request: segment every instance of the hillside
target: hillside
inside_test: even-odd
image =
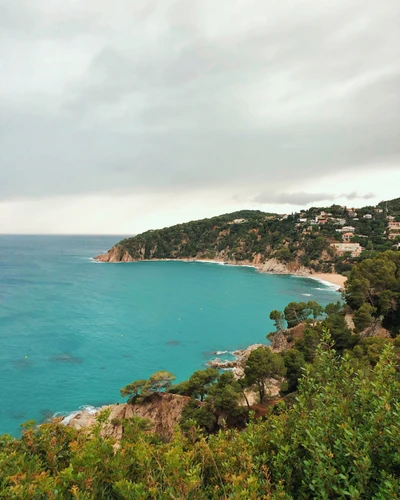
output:
[[[325,272],[347,272],[353,262],[362,258],[363,252],[380,251],[393,248],[400,240],[400,231],[396,227],[400,212],[400,203],[398,199],[381,203],[376,207],[369,206],[358,209],[351,209],[337,205],[321,208],[314,207],[298,213],[281,215],[249,210],[244,210],[214,217],[180,224],[158,230],[151,230],[121,241],[105,254],[98,256],[97,260],[104,262],[127,262],[156,259],[206,259],[238,264],[266,265],[266,271],[291,272],[304,268]]]

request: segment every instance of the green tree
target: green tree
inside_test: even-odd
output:
[[[278,333],[284,329],[284,324],[285,320],[284,315],[281,311],[276,310],[272,310],[269,316],[269,317],[274,323],[275,328]]]
[[[234,374],[230,371],[226,372],[223,372],[219,377],[217,382],[210,387],[209,392],[209,396],[207,400],[211,401],[218,413],[224,413],[230,415],[234,415],[238,408],[238,401],[242,396],[242,388],[239,382],[235,379]]]
[[[175,380],[175,376],[171,373],[167,371],[163,370],[156,372],[150,376],[148,383],[148,390],[152,392],[158,392],[163,391],[169,388],[174,380]]]
[[[374,320],[373,314],[377,311],[372,305],[368,303],[364,303],[354,314],[354,322],[357,332],[360,332],[369,327],[373,324]]]
[[[205,396],[208,392],[209,388],[218,377],[219,373],[217,369],[210,367],[204,370],[198,370],[192,374],[188,381],[188,387],[189,395],[200,399],[200,401],[203,401]]]
[[[324,311],[324,309],[321,305],[314,301],[308,301],[307,305],[312,314],[314,320],[321,316]]]
[[[297,349],[289,349],[291,350],[284,351],[282,356],[286,370],[286,377],[288,385],[287,390],[288,393],[295,391],[297,388],[299,378],[302,376],[304,367],[306,363],[303,353]]]
[[[183,408],[180,424],[182,429],[187,432],[195,425],[201,428],[201,430],[207,434],[214,432],[217,428],[217,418],[211,406],[211,404],[207,403],[201,406],[198,401],[193,399]]]
[[[369,311],[374,318],[382,317],[384,326],[390,330],[393,336],[397,335],[400,331],[400,308],[397,306],[400,301],[400,253],[393,251],[384,251],[371,258],[367,258],[354,267],[351,272],[346,284],[346,301],[351,308],[355,311],[360,309],[364,303],[368,303],[373,308]],[[361,313],[366,312],[363,309]]]
[[[128,403],[132,404],[137,401],[140,397],[144,397],[149,394],[148,387],[148,380],[141,379],[133,382],[120,389],[120,393],[122,397],[128,397]]]
[[[172,373],[163,370],[153,373],[148,380],[137,380],[120,389],[120,393],[122,397],[128,397],[128,403],[133,403],[154,393],[167,390],[171,385],[175,377]]]
[[[259,393],[260,403],[264,403],[266,396],[266,383],[268,378],[274,378],[278,380],[285,375],[286,371],[283,360],[280,356],[274,353],[268,347],[261,347],[252,351],[247,359],[244,372],[246,380],[249,386],[254,385],[256,386]]]
[[[291,328],[301,323],[307,319],[310,313],[310,309],[306,302],[290,302],[284,309],[284,316],[289,328]]]

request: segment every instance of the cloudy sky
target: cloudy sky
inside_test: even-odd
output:
[[[81,0],[0,0],[0,233],[107,233],[126,234],[243,208],[252,208],[286,213],[305,206],[336,203],[361,206],[400,196],[400,0]]]

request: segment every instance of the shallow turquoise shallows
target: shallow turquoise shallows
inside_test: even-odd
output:
[[[98,406],[120,401],[119,388],[136,379],[147,377],[156,370],[165,369],[174,373],[178,381],[187,378],[193,371],[204,367],[215,351],[231,351],[254,343],[266,341],[265,335],[274,328],[268,317],[271,309],[282,309],[288,302],[313,299],[323,304],[340,299],[340,295],[325,285],[310,279],[260,274],[251,268],[201,263],[167,262],[147,262],[123,264],[102,264],[93,262],[90,258],[110,248],[120,237],[66,236],[0,236],[0,433],[20,434],[20,423],[33,418],[38,422],[58,412],[66,414],[84,405]]]

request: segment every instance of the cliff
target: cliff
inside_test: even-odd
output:
[[[147,419],[152,423],[152,430],[167,440],[171,439],[174,432],[181,418],[183,409],[191,399],[189,397],[165,393],[156,393],[148,397],[142,404],[120,404],[105,406],[95,413],[83,410],[65,422],[65,425],[78,429],[89,429],[95,425],[98,413],[103,410],[109,410],[110,414],[106,422],[102,424],[101,435],[104,437],[112,437],[118,440],[122,439],[123,431],[123,421],[135,416]]]

